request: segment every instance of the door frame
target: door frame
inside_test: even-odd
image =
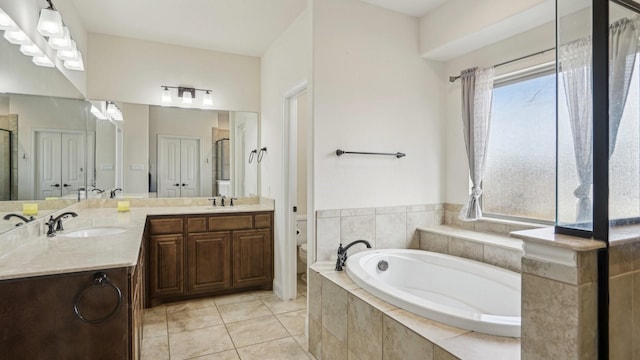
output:
[[[170,138],[177,139],[181,139],[198,140],[198,148],[199,157],[198,161],[199,173],[198,175],[199,179],[199,194],[206,193],[203,191],[204,187],[202,166],[203,156],[203,143],[204,139],[201,137],[174,135],[157,134],[156,143],[156,193],[159,198],[160,192],[161,178],[160,173],[161,153],[160,149],[161,143],[161,139]]]
[[[282,110],[284,121],[282,141],[282,189],[284,209],[283,217],[284,221],[282,274],[282,299],[294,299],[297,295],[297,252],[296,215],[293,211],[297,194],[297,173],[296,169],[297,147],[297,115],[291,111],[293,104],[297,105],[297,97],[305,93],[308,95],[307,117],[307,224],[307,269],[312,264],[315,257],[315,222],[313,218],[314,207],[313,198],[313,176],[314,170],[313,157],[314,151],[311,91],[307,80],[303,80],[283,94],[283,106]]]

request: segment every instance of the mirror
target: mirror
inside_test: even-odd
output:
[[[149,106],[149,182],[150,196],[165,197],[178,197],[219,196],[236,197],[257,196],[258,192],[257,182],[258,118],[256,113],[155,106]]]

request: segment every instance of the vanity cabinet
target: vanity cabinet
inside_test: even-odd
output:
[[[0,359],[98,359],[139,359],[142,333],[143,287],[142,265],[144,261],[144,252],[141,248],[136,266],[97,270],[14,279],[0,281],[0,303],[2,307],[0,314]],[[96,283],[97,278],[103,279],[102,286]]]
[[[148,295],[146,302],[147,306],[154,306],[162,303],[255,288],[271,290],[273,277],[273,212],[252,212],[247,213],[165,216],[150,216],[147,222],[149,233],[147,240],[149,254],[146,271]]]

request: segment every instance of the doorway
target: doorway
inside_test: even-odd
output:
[[[200,138],[177,137],[162,135],[158,135],[158,197],[197,197],[200,193]]]
[[[44,130],[35,132],[36,170],[35,192],[37,200],[55,197],[64,197],[79,191],[84,187],[85,179],[85,153],[84,149],[85,133]]]
[[[308,215],[313,207],[312,202],[311,187],[312,160],[311,123],[309,99],[306,80],[284,95],[284,114],[285,120],[283,142],[283,193],[285,207],[284,220],[284,250],[282,296],[286,299],[295,298],[298,291],[297,287],[299,278],[297,270],[301,244],[309,244],[306,248],[307,261],[303,271],[306,272],[314,256],[312,235],[314,230],[313,221]],[[305,224],[298,234],[298,222]]]

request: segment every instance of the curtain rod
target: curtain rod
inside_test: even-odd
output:
[[[543,50],[520,57],[500,63],[493,66],[494,68],[509,64],[515,62],[529,58],[534,56],[541,55],[545,53],[556,49],[554,47]],[[454,82],[462,76],[460,75],[456,76],[450,76],[449,78],[449,82],[453,83]]]

